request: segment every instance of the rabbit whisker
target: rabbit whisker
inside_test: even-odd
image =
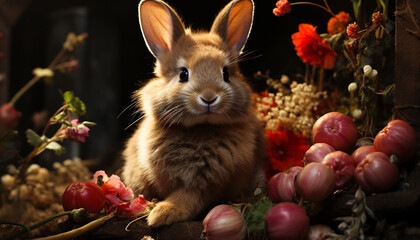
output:
[[[138,118],[134,121],[129,124],[124,130],[124,131],[128,129],[135,124],[144,118],[145,115],[142,115],[142,116]]]
[[[120,112],[120,113],[117,117],[117,119],[125,112],[129,109],[133,108],[137,103],[137,100],[132,100],[130,104]]]

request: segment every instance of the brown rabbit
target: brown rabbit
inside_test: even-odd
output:
[[[146,198],[157,198],[161,200],[151,212],[148,218],[149,225],[160,226],[186,220],[191,220],[213,204],[225,201],[234,200],[251,192],[256,182],[256,177],[264,162],[264,136],[251,106],[250,94],[251,90],[240,71],[238,65],[239,56],[249,35],[253,19],[253,0],[233,0],[216,17],[210,32],[193,33],[185,27],[175,11],[167,4],[158,0],[142,0],[139,5],[139,20],[144,39],[149,49],[157,59],[155,71],[156,77],[135,93],[135,97],[144,116],[135,133],[129,140],[123,154],[126,161],[122,175],[126,184],[139,194],[144,194]]]

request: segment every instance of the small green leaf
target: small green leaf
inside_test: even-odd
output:
[[[34,147],[42,143],[43,141],[41,137],[35,132],[31,129],[28,129],[24,132],[26,133],[27,141],[30,145],[34,146]]]
[[[55,116],[55,120],[56,122],[60,122],[61,123],[66,117],[66,115],[64,111],[62,111]]]
[[[66,91],[63,95],[64,100],[71,110],[72,111],[78,115],[81,116],[86,114],[86,109],[85,105],[78,97],[74,96],[74,93],[70,91]]]
[[[250,207],[245,214],[245,219],[247,227],[249,231],[259,231],[264,230],[265,224],[264,219],[265,221],[265,216],[269,209],[274,206],[274,203],[268,198],[263,198]]]
[[[45,147],[48,149],[52,150],[58,155],[63,155],[61,154],[65,153],[65,148],[63,146],[56,142],[51,142]]]

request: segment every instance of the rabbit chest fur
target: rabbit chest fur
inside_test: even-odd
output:
[[[233,0],[216,17],[210,32],[193,33],[185,27],[175,11],[167,4],[158,0],[143,0],[139,5],[139,14],[141,29],[147,45],[157,60],[155,71],[156,77],[135,93],[134,97],[138,102],[139,109],[144,115],[133,135],[128,141],[123,154],[125,161],[122,176],[126,184],[138,194],[143,194],[147,199],[156,198],[160,200],[148,216],[148,223],[153,226],[161,226],[192,219],[214,204],[235,200],[252,192],[255,186],[257,176],[263,164],[264,158],[264,135],[253,110],[250,98],[251,89],[239,70],[238,60],[251,28],[253,16],[253,2],[249,0]]]
[[[127,161],[124,173],[125,182],[138,193],[144,194],[146,198],[156,197],[162,201],[175,190],[182,188],[197,192],[202,201],[216,202],[220,200],[236,200],[233,198],[249,193],[252,189],[256,174],[261,164],[256,155],[259,142],[256,125],[248,122],[232,125],[220,125],[202,124],[190,127],[174,126],[163,129],[155,124],[155,120],[146,118],[129,142],[125,153]]]

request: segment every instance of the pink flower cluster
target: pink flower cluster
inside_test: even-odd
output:
[[[282,16],[286,14],[291,12],[290,2],[289,4],[288,0],[278,0],[276,4],[276,8],[273,9],[273,14],[276,16]]]
[[[79,123],[78,120],[79,119],[75,119],[71,120],[72,127],[65,128],[62,132],[72,140],[77,142],[81,142],[83,143],[85,142],[85,138],[89,136],[89,131],[90,129],[84,125]]]
[[[122,215],[131,216],[137,213],[142,212],[147,209],[148,201],[141,194],[134,200],[130,204],[130,201],[133,197],[133,191],[125,186],[118,176],[113,174],[110,178],[103,170],[95,172],[93,181],[96,183],[102,183],[101,187],[105,194],[106,202],[106,212],[117,212],[117,214]]]

